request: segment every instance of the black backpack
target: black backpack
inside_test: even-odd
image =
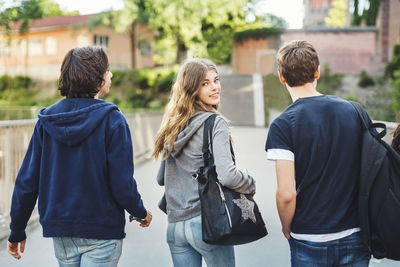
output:
[[[382,123],[372,123],[367,113],[358,103],[352,102],[358,113],[363,125],[362,137],[361,164],[359,195],[359,210],[361,233],[364,241],[375,258],[386,258],[394,260],[400,260],[400,155],[388,144],[382,140],[386,133],[386,125]],[[382,132],[377,132],[375,128],[382,128]]]

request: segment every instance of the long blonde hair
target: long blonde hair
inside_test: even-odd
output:
[[[161,126],[157,134],[154,150],[152,154],[153,158],[158,158],[160,154],[164,154],[164,159],[168,158],[173,150],[173,145],[179,133],[184,127],[197,110],[207,111],[217,113],[218,105],[211,106],[204,103],[198,97],[199,90],[206,75],[209,70],[213,70],[218,73],[215,64],[209,60],[198,58],[186,60],[180,68],[173,86],[171,97],[164,114]]]

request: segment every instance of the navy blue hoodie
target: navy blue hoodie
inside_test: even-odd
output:
[[[128,211],[131,215],[144,219],[147,213],[144,207],[133,176],[134,169],[133,162],[133,154],[130,131],[124,117],[115,105],[101,100],[93,99],[73,98],[63,100],[39,112],[39,119],[36,125],[26,154],[16,180],[12,199],[10,233],[9,242],[18,242],[26,239],[25,229],[38,197],[38,208],[44,237],[61,237],[65,236],[100,239],[119,239],[124,238],[125,217],[124,210]]]

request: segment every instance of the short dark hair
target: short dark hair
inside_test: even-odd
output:
[[[69,98],[94,98],[97,94],[104,83],[104,75],[109,68],[108,58],[105,52],[101,47],[89,46],[90,47],[75,48],[70,50],[66,55],[62,63],[59,81],[58,90],[60,90],[60,94]]]
[[[300,40],[296,40],[285,44],[278,52],[277,59],[278,66],[278,70],[282,75],[287,83],[290,87],[301,86],[307,83],[313,82],[315,79],[315,73],[319,65],[318,55],[315,49],[309,42]]]

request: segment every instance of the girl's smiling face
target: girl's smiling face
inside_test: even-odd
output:
[[[208,105],[218,105],[220,102],[220,97],[221,87],[218,74],[213,70],[209,70],[206,74],[206,75],[201,85],[198,96],[200,100],[204,103]]]

